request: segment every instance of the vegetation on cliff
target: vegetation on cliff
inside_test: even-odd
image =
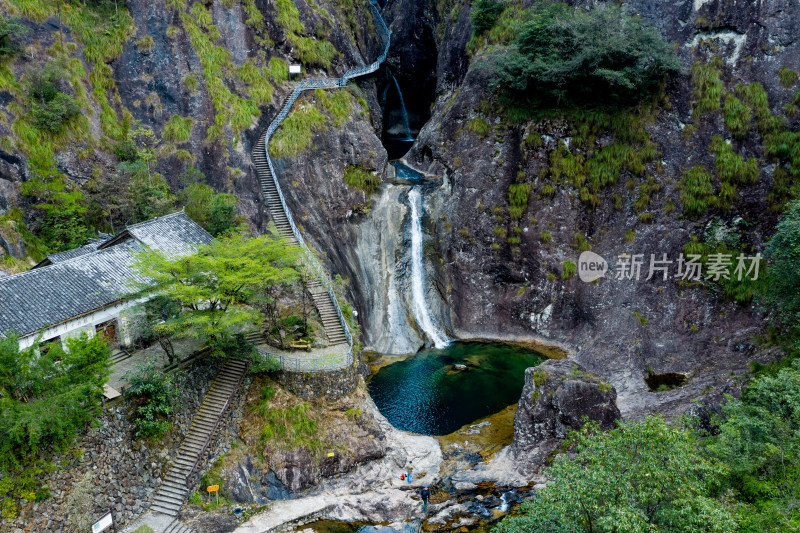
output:
[[[656,92],[667,76],[678,71],[680,64],[672,49],[656,30],[638,17],[615,5],[601,4],[588,11],[573,8],[563,3],[539,2],[530,9],[509,49],[498,53],[494,86],[502,89],[515,103],[524,102],[531,104],[558,104],[575,103],[605,107],[612,105],[628,106],[632,102],[639,101]]]

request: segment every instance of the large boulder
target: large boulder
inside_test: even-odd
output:
[[[568,434],[569,430],[581,428],[585,417],[598,423],[602,429],[611,429],[620,417],[620,412],[616,404],[616,392],[613,386],[605,383],[597,376],[586,371],[582,366],[568,359],[547,361],[538,367],[528,368],[525,375],[525,383],[515,416],[512,449],[516,456],[535,454],[541,459],[549,455]]]

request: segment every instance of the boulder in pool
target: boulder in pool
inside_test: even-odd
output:
[[[549,360],[538,366],[526,369],[525,382],[514,421],[514,431],[512,450],[517,457],[534,455],[533,460],[541,461],[549,455],[568,434],[571,429],[580,429],[584,417],[597,422],[603,430],[612,429],[621,415],[616,403],[616,391],[612,385],[605,383],[597,376],[588,372],[580,365],[567,359],[559,360]]]

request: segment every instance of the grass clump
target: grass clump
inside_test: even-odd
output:
[[[143,51],[149,51],[154,48],[155,44],[153,37],[149,35],[147,35],[142,38],[136,42],[136,46],[138,50]]]
[[[683,211],[685,216],[689,217],[696,218],[704,214],[712,202],[714,192],[712,183],[713,177],[703,166],[695,166],[683,174],[680,185],[681,191],[681,200],[684,206]]]
[[[527,183],[518,183],[509,185],[508,194],[510,204],[509,211],[509,215],[512,219],[517,220],[521,219],[524,212],[527,208],[530,194],[530,185]]]
[[[163,138],[168,141],[181,143],[189,140],[191,132],[193,121],[192,117],[181,117],[177,115],[173,115],[168,121],[165,126],[162,135]]]
[[[724,91],[724,86],[720,78],[722,62],[717,57],[711,63],[702,64],[698,62],[691,66],[692,86],[692,93],[694,101],[693,110],[693,115],[697,116],[720,109],[720,101]]]
[[[332,61],[339,53],[329,41],[312,37],[305,36],[306,29],[299,17],[299,11],[293,0],[276,0],[276,5],[278,12],[278,24],[286,31],[287,38],[294,48],[300,60],[307,65],[329,68]]]
[[[564,261],[562,264],[562,279],[567,280],[572,278],[576,271],[577,267],[576,263],[569,261]]]
[[[297,155],[310,147],[314,133],[325,131],[327,118],[309,102],[305,102],[292,111],[282,123],[270,142],[269,150],[272,157],[278,158]]]
[[[376,192],[381,183],[381,179],[373,171],[357,166],[349,166],[345,168],[344,176],[344,180],[347,185],[351,187],[362,191],[369,195]]]
[[[798,77],[798,73],[792,70],[785,67],[781,67],[778,72],[779,80],[781,84],[784,88],[789,88],[793,86],[797,83]]]
[[[730,94],[726,94],[723,106],[723,117],[726,126],[735,138],[740,139],[744,137],[750,128],[752,120],[752,113],[750,107],[742,103],[741,100]]]
[[[471,132],[477,134],[480,138],[485,138],[488,136],[492,129],[491,125],[487,121],[480,117],[474,117],[469,120],[466,129]]]

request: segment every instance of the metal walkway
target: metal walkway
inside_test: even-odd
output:
[[[319,370],[333,370],[350,367],[353,360],[353,339],[334,292],[330,278],[314,254],[308,249],[287,205],[278,180],[273,163],[269,155],[269,141],[282,122],[290,112],[295,102],[304,91],[319,89],[333,89],[345,87],[351,79],[376,72],[385,60],[388,53],[390,42],[390,35],[378,9],[376,0],[370,0],[370,7],[377,22],[378,30],[385,44],[383,52],[374,63],[348,70],[341,78],[325,78],[300,82],[286,100],[280,111],[256,142],[252,154],[265,202],[272,219],[276,225],[280,236],[304,248],[306,255],[305,259],[315,272],[318,280],[309,284],[309,291],[320,314],[321,320],[330,344],[346,343],[348,347],[347,352],[329,361]],[[290,365],[284,365],[286,370],[301,370]],[[335,361],[333,369],[330,361]],[[307,372],[311,368],[304,368]]]

